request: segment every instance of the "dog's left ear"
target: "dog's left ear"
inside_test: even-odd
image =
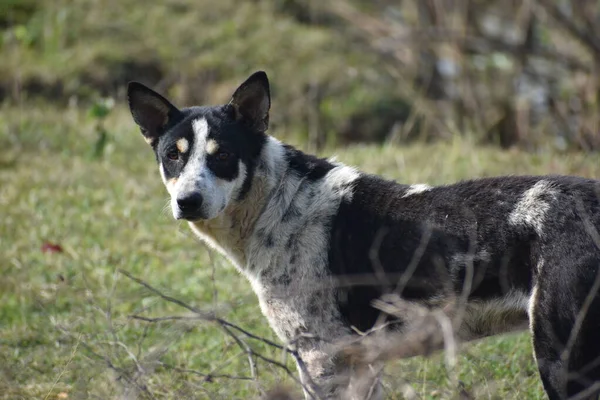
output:
[[[234,107],[235,115],[237,119],[241,120],[251,128],[259,132],[264,132],[268,129],[269,119],[269,112],[271,103],[270,98],[270,90],[267,75],[264,71],[258,71],[253,74],[243,83],[236,89],[229,104]]]
[[[131,113],[135,122],[140,128],[147,142],[152,145],[155,144],[157,138],[165,132],[165,127],[179,115],[180,111],[165,98],[151,89],[138,82],[130,82],[128,86],[128,101]]]

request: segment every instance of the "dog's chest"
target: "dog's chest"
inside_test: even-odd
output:
[[[321,223],[314,223],[297,229],[288,229],[274,230],[268,233],[271,237],[255,239],[260,242],[268,241],[270,245],[258,244],[248,259],[247,275],[259,300],[262,311],[275,331],[282,340],[288,341],[303,333],[309,332],[314,335],[328,337],[340,335],[344,331],[335,295],[334,282],[328,271],[328,248],[327,227]]]
[[[338,336],[345,332],[337,302],[335,286],[329,267],[330,221],[337,211],[344,194],[340,185],[328,185],[327,179],[319,184],[303,181],[288,181],[288,186],[280,188],[257,223],[247,250],[247,263],[245,271],[259,299],[263,313],[268,319],[272,327],[283,340],[290,340],[302,333],[309,332],[314,335],[327,337]]]

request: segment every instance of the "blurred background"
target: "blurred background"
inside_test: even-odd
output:
[[[125,98],[126,82],[136,79],[158,90],[179,106],[225,103],[244,78],[260,68],[268,73],[272,88],[271,135],[323,156],[337,155],[339,160],[405,183],[442,184],[475,177],[511,174],[570,174],[599,178],[600,2],[589,0],[218,0],[0,0],[0,349],[0,399],[254,399],[281,384],[299,395],[292,362],[277,348],[238,332],[252,350],[257,367],[252,376],[247,352],[217,324],[203,321],[120,272],[125,271],[173,297],[238,325],[260,337],[278,341],[265,322],[249,284],[224,259],[197,242],[186,225],[172,220],[153,156],[130,117]],[[462,348],[452,363],[442,353],[389,364],[385,381],[387,399],[545,399],[526,333],[484,340]],[[133,315],[162,319],[146,322]]]
[[[316,149],[325,144],[446,139],[454,135],[471,135],[481,142],[505,147],[518,146],[531,149],[544,145],[562,150],[573,149],[591,150],[600,147],[597,112],[599,84],[596,74],[600,52],[599,3],[593,0],[436,0],[410,1],[310,0],[204,1],[178,0],[145,2],[100,0],[3,0],[0,4],[0,19],[2,56],[0,62],[0,99],[7,101],[46,101],[70,106],[87,105],[103,96],[122,101],[125,82],[138,79],[173,97],[180,105],[226,102],[233,86],[255,70],[265,68],[271,77],[276,104],[273,114],[273,131],[294,136]]]

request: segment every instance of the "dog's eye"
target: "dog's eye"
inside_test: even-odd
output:
[[[174,161],[179,159],[179,151],[175,149],[171,149],[167,154],[167,158],[171,159],[169,160],[174,160]]]
[[[228,159],[229,157],[229,153],[227,152],[219,152],[216,157],[218,161],[224,161]]]

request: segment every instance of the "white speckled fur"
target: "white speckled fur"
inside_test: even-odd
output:
[[[551,205],[548,198],[552,199],[556,198],[557,191],[553,187],[551,182],[545,180],[541,180],[523,194],[514,209],[509,216],[509,222],[514,225],[522,225],[530,227],[534,229],[538,235],[542,236],[546,215]]]
[[[198,236],[230,259],[233,263],[248,279],[258,297],[262,312],[282,341],[287,342],[306,332],[328,340],[340,339],[351,332],[342,323],[331,288],[334,284],[328,285],[327,263],[328,229],[324,222],[336,213],[341,200],[352,195],[351,183],[360,175],[355,169],[339,164],[322,179],[316,182],[301,179],[287,169],[282,144],[270,136],[261,156],[263,167],[257,169],[247,198],[241,203],[231,202],[222,214],[211,220],[190,222],[190,226]],[[324,376],[318,385],[326,387],[332,374],[333,364],[321,341],[315,341],[315,346],[300,346],[299,351],[313,379]],[[286,219],[284,215],[290,207],[296,207],[299,211],[299,217]],[[273,246],[264,246],[267,235],[274,241]],[[293,242],[293,249],[287,248],[289,240]]]

